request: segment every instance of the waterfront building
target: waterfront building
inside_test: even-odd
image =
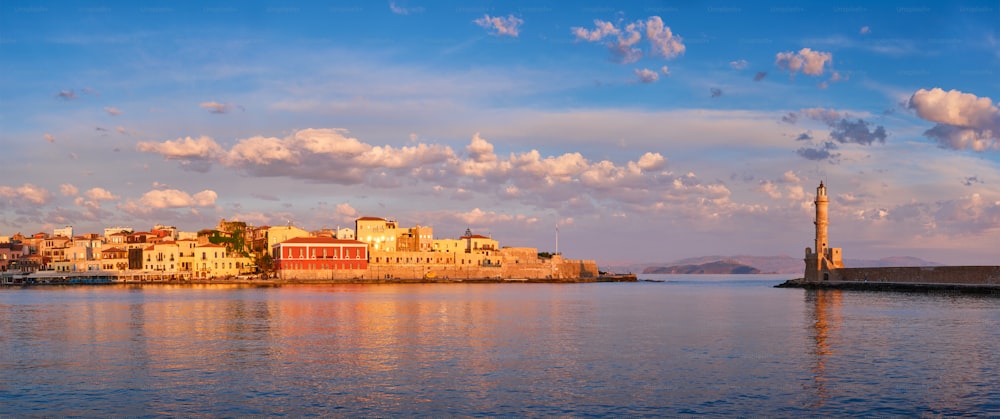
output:
[[[5,242],[0,244],[0,272],[8,270],[10,264],[23,256],[24,245],[17,243]]]
[[[150,232],[158,238],[162,240],[173,241],[177,240],[177,228],[172,226],[167,226],[160,224],[156,224]]]
[[[397,251],[404,252],[426,252],[432,250],[433,238],[433,228],[431,227],[417,225],[416,227],[402,229],[398,229],[397,244]]]
[[[276,244],[272,249],[272,256],[275,268],[282,279],[305,278],[315,279],[336,277],[335,271],[348,272],[362,272],[368,269],[368,244],[355,240],[344,240],[327,237],[298,237]]]
[[[113,244],[120,247],[125,245],[127,243],[127,239],[130,233],[122,231],[116,232],[110,234],[106,234],[104,239],[105,243]]]
[[[48,237],[37,241],[37,251],[44,259],[44,263],[55,261],[62,261],[66,260],[66,250],[69,245],[71,238],[63,236],[55,236],[53,237]],[[43,264],[42,268],[48,268],[47,264]]]
[[[73,232],[74,230],[72,226],[66,226],[62,228],[55,228],[53,231],[53,236],[58,236],[70,238],[74,236]]]
[[[126,235],[132,233],[134,230],[130,227],[114,226],[116,227],[105,227],[103,233],[103,237],[107,238],[115,234],[123,233]]]
[[[180,250],[176,242],[170,241],[166,241],[156,243],[144,249],[143,254],[144,262],[143,269],[147,271],[154,271],[163,274],[172,274],[177,272],[180,259]]]
[[[261,227],[263,237],[266,243],[265,251],[270,251],[276,244],[296,238],[309,236],[309,232],[303,229],[290,225],[284,226]]]
[[[252,264],[250,258],[242,256],[238,254],[229,252],[225,246],[221,245],[208,243],[209,244],[198,244],[194,249],[194,260],[192,269],[193,277],[197,279],[231,277],[247,273],[251,270]]]
[[[373,251],[395,252],[397,249],[397,235],[398,223],[393,220],[389,220],[377,217],[361,217],[356,220],[356,240],[369,244]]]
[[[335,238],[346,240],[356,240],[355,230],[346,227],[344,228],[339,228],[336,230],[336,234]]]
[[[128,253],[125,249],[118,247],[110,247],[100,251],[100,269],[108,271],[117,271],[121,272],[128,269]]]

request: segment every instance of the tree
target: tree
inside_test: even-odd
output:
[[[274,261],[270,253],[265,252],[260,256],[255,259],[255,263],[260,273],[264,275],[264,277],[270,277],[275,270]]]

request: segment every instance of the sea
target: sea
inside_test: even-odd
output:
[[[640,275],[639,283],[532,284],[242,285],[91,285],[0,288],[0,416],[25,417],[284,417],[681,417],[686,416],[857,417],[983,417],[1000,415],[1000,295],[785,289],[773,288],[791,275]]]

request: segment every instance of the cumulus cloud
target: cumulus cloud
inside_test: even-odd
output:
[[[222,148],[211,137],[203,136],[198,138],[187,137],[162,142],[144,141],[139,142],[136,147],[137,151],[159,154],[168,160],[177,160],[187,169],[203,172],[207,171],[212,161],[224,155]]]
[[[371,145],[351,136],[343,129],[304,129],[281,138],[259,136],[239,140],[229,148],[195,147],[180,141],[146,144],[143,151],[178,157],[207,158],[211,163],[255,177],[282,177],[348,185],[363,185],[373,188],[403,187],[453,199],[481,199],[489,196],[519,202],[529,206],[573,213],[602,212],[646,213],[676,210],[686,216],[715,218],[760,209],[730,202],[728,189],[718,181],[702,181],[693,174],[678,176],[668,170],[667,158],[658,153],[646,152],[629,161],[592,160],[577,152],[547,155],[535,150],[498,153],[493,144],[478,133],[458,152],[447,145],[405,142],[407,147]],[[212,152],[185,152],[191,147]]]
[[[45,140],[51,143],[54,143],[55,139],[51,134],[46,133],[43,137]]]
[[[505,36],[518,37],[520,25],[524,23],[523,20],[513,15],[509,15],[506,17],[492,17],[487,14],[480,18],[473,21],[473,22],[482,27],[490,30],[492,35],[499,36]]]
[[[840,156],[840,153],[833,152],[838,148],[835,142],[827,141],[815,146],[809,147],[802,147],[796,150],[796,154],[808,160],[819,161],[828,161],[835,164]]]
[[[869,26],[864,26],[860,28],[859,33],[863,35],[869,34],[871,31]]]
[[[210,207],[214,206],[218,196],[217,193],[211,190],[204,190],[192,195],[186,192],[175,189],[156,189],[148,192],[138,199],[132,200],[128,200],[124,203],[119,205],[119,209],[129,213],[140,214],[149,214],[157,210],[185,208]]]
[[[483,227],[498,223],[515,221],[529,224],[533,224],[539,220],[535,217],[531,217],[521,214],[513,215],[494,212],[496,211],[484,211],[479,208],[474,208],[473,210],[465,212],[452,212],[444,214],[445,218],[451,218],[457,220],[465,225],[475,227]]]
[[[32,184],[27,183],[19,187],[0,186],[0,197],[8,198],[8,203],[14,206],[21,206],[21,202],[25,202],[37,205],[43,205],[49,202],[51,195],[46,189]]]
[[[795,141],[811,143],[796,150],[798,155],[809,160],[827,160],[834,164],[841,154],[836,152],[839,144],[855,144],[867,146],[876,143],[885,144],[888,134],[883,126],[877,125],[860,118],[852,118],[848,113],[824,108],[811,108],[785,114],[780,121],[791,124],[795,124],[801,119],[823,122],[829,129],[829,139],[816,141],[808,131],[795,136]]]
[[[76,196],[79,192],[78,188],[71,184],[60,184],[60,190],[61,194],[65,196]]]
[[[640,82],[645,84],[657,82],[659,78],[659,74],[657,72],[647,69],[635,69],[634,73],[638,78]]]
[[[120,198],[105,189],[99,187],[95,187],[85,192],[85,196],[91,200],[96,201],[105,201],[116,200]]]
[[[348,203],[337,204],[335,211],[337,216],[341,218],[355,220],[359,215],[358,211],[354,208]]]
[[[669,66],[663,65],[660,70],[661,72],[665,77],[670,76],[670,73],[668,67]]]
[[[669,27],[665,26],[662,20],[659,16],[651,16],[646,22],[646,35],[651,45],[651,49],[654,55],[658,55],[668,59],[673,58],[684,53],[685,47],[681,37],[674,35]]]
[[[745,59],[740,59],[742,60],[731,61],[729,64],[731,68],[738,70],[742,70],[747,68],[749,64]]]
[[[797,52],[781,52],[777,53],[775,63],[779,69],[787,71],[793,76],[799,72],[809,75],[818,76],[823,74],[826,66],[832,62],[832,54],[827,52],[814,51],[809,48],[804,48]]]
[[[232,108],[232,105],[228,103],[220,103],[213,101],[200,103],[199,106],[200,107],[207,110],[211,113],[216,114],[224,114],[230,112]]]
[[[875,142],[884,144],[887,136],[887,134],[883,126],[876,126],[872,129],[872,124],[861,119],[852,122],[846,118],[833,123],[831,126],[830,137],[840,143],[852,143],[864,145],[869,145]]]
[[[1000,150],[1000,109],[988,97],[981,97],[956,90],[945,91],[939,88],[934,88],[930,90],[920,89],[911,96],[907,104],[908,108],[914,111],[919,118],[938,124],[924,132],[925,136],[937,142],[941,147],[956,150],[963,150],[967,149],[979,152],[994,150]]]
[[[594,19],[595,29],[590,30],[580,27],[575,27],[570,30],[578,40],[583,40],[591,42],[597,42],[609,36],[619,34],[620,31],[613,23]]]
[[[950,200],[937,201],[932,203],[909,203],[887,209],[887,219],[892,221],[923,226],[926,235],[938,234],[955,237],[994,236],[1000,232],[1000,201],[993,201],[986,199],[981,194],[974,194]]]
[[[103,110],[111,116],[117,116],[121,114],[122,113],[119,109],[112,107],[104,107]]]
[[[670,28],[665,26],[660,16],[652,16],[644,21],[640,20],[628,23],[621,22],[617,24],[600,20],[594,20],[595,29],[588,29],[580,27],[572,27],[571,32],[578,41],[601,42],[607,39],[606,46],[613,56],[614,61],[624,64],[636,62],[643,57],[643,52],[637,45],[642,39],[643,31],[649,43],[650,55],[671,59],[683,54],[686,48],[681,37],[674,34]]]

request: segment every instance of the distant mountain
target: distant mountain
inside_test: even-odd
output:
[[[751,266],[725,261],[716,261],[702,264],[696,264],[678,265],[663,267],[647,267],[641,273],[648,274],[755,274],[760,273],[760,270]]]
[[[788,274],[802,274],[804,269],[804,262],[802,257],[792,257],[787,255],[769,256],[758,256],[742,255],[730,256],[715,255],[681,259],[665,263],[651,263],[610,266],[605,268],[613,272],[635,272],[652,273],[652,270],[677,268],[679,271],[683,265],[697,266],[720,262],[746,266],[756,268],[761,273]],[[864,259],[848,259],[844,261],[845,267],[856,268],[862,267],[925,266],[942,266],[941,264],[914,257],[896,256],[874,260]]]
[[[844,262],[845,267],[851,268],[872,267],[908,267],[931,266],[944,266],[939,263],[926,261],[920,258],[903,256],[897,256],[893,257],[888,257],[876,260],[852,259],[846,259]]]

